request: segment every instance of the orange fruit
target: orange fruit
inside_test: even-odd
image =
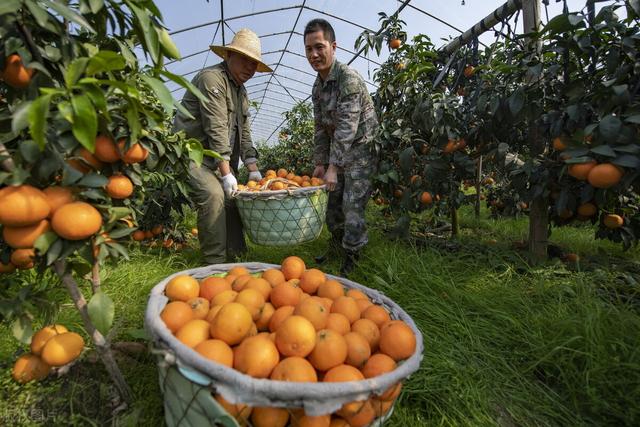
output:
[[[269,322],[269,331],[274,332],[276,331],[283,321],[293,314],[295,307],[289,305],[287,306],[282,306],[277,308],[274,312]]]
[[[306,357],[314,348],[316,341],[316,331],[312,323],[302,316],[292,315],[284,320],[276,330],[276,345],[281,354],[285,356],[293,356]]]
[[[102,226],[102,217],[99,211],[91,205],[85,202],[73,202],[64,205],[57,209],[52,218],[51,225],[54,231],[61,237],[68,240],[83,240],[93,235],[99,231]]]
[[[326,276],[322,271],[318,269],[312,268],[304,271],[300,277],[300,281],[299,285],[301,289],[305,292],[309,294],[315,294],[319,286],[326,281]]]
[[[212,305],[211,304],[210,309],[205,318],[206,322],[212,323],[215,317],[223,305]]]
[[[268,269],[263,272],[261,278],[265,280],[270,283],[271,287],[273,287],[276,285],[285,281],[285,279],[284,275],[280,270],[276,269]]]
[[[567,144],[563,141],[563,139],[559,137],[557,137],[553,139],[553,149],[557,151],[563,151],[567,148]]]
[[[361,313],[361,317],[362,315],[362,313],[369,307],[373,305],[374,304],[370,301],[366,299],[356,299],[357,306]]]
[[[396,368],[397,364],[392,358],[385,354],[381,353],[376,353],[371,356],[367,361],[361,370],[365,378],[370,378],[384,374],[392,371]]]
[[[338,313],[330,313],[327,318],[326,328],[334,330],[338,332],[343,335],[351,331],[351,324],[348,318],[342,314]]]
[[[247,274],[242,274],[244,275],[237,276],[237,278],[233,281],[232,286],[233,290],[238,292],[243,290],[246,285],[246,283],[253,278],[252,276]]]
[[[468,65],[464,68],[463,73],[466,78],[468,78],[472,77],[475,73],[475,67],[472,65]]]
[[[582,163],[571,164],[568,168],[568,174],[573,177],[579,180],[586,180],[590,172],[596,165],[596,161],[593,160],[588,162]]]
[[[333,300],[331,299],[315,295],[310,297],[315,300],[316,300],[322,304],[325,308],[330,314],[330,310],[333,303]]]
[[[38,356],[30,353],[28,353],[20,356],[15,363],[12,370],[12,376],[14,380],[20,383],[26,383],[35,380],[41,380],[47,377],[50,371],[50,366]]]
[[[224,278],[211,276],[204,279],[200,282],[199,289],[199,296],[211,301],[214,297],[222,292],[227,290],[231,290],[231,286],[228,281]]]
[[[276,172],[277,177],[284,178],[287,176],[288,172],[286,169],[282,168],[280,169],[278,169],[277,174]]]
[[[301,316],[310,321],[316,330],[325,329],[329,312],[321,302],[316,299],[308,298],[296,304],[293,314]]]
[[[145,232],[142,230],[137,230],[133,232],[131,236],[134,241],[141,241],[145,239]]]
[[[67,163],[73,168],[83,173],[88,173],[91,169],[100,170],[104,168],[104,163],[99,160],[89,151],[83,147],[78,147],[73,153],[73,157],[79,157],[84,160],[84,162],[78,159],[73,158],[67,160]]]
[[[588,181],[593,187],[606,189],[614,186],[619,183],[623,175],[623,169],[620,168],[610,163],[603,163],[595,166],[589,171],[587,179]]]
[[[613,214],[606,214],[603,219],[603,223],[606,227],[610,229],[614,229],[622,227],[624,223],[624,219],[619,215]]]
[[[362,291],[358,289],[352,288],[347,290],[346,295],[346,296],[351,297],[357,300],[362,299],[369,300],[369,297]]]
[[[175,334],[176,338],[182,342],[185,345],[191,348],[195,348],[197,345],[211,337],[210,332],[210,324],[206,320],[200,319],[192,319],[183,325]]]
[[[359,369],[363,367],[371,355],[371,348],[366,338],[360,334],[352,331],[344,335],[344,338],[347,344],[348,351],[346,361],[345,359],[345,364],[353,366]]]
[[[109,135],[99,134],[96,138],[95,145],[94,156],[99,160],[103,162],[110,163],[114,163],[120,160],[120,154],[113,139]]]
[[[326,372],[323,379],[324,382],[338,382],[359,381],[365,379],[363,375],[359,370],[352,366],[344,364],[335,367]],[[344,404],[342,408],[338,411],[338,415],[345,416],[349,416],[354,415],[361,409],[365,402],[362,402],[355,401]]]
[[[228,401],[220,394],[216,394],[214,397],[219,404],[223,407],[225,411],[235,418],[240,425],[243,426],[247,425],[247,423],[252,412],[253,408],[241,403],[233,404]]]
[[[266,280],[262,278],[256,278],[251,276],[250,275],[251,279],[247,281],[245,285],[243,290],[251,289],[255,290],[259,292],[263,295],[265,302],[270,298],[270,294],[272,289],[271,284]]]
[[[393,320],[384,324],[380,331],[380,351],[388,355],[392,358],[397,361],[405,359],[409,357],[415,352],[416,346],[416,337],[411,328],[404,322],[400,320]]]
[[[393,38],[389,40],[389,47],[392,49],[397,49],[402,45],[402,41],[400,39],[396,38]]]
[[[300,279],[300,278],[306,269],[306,265],[302,259],[296,256],[289,256],[283,260],[281,266],[281,270],[284,276],[286,281],[293,279]]]
[[[152,233],[155,237],[163,232],[163,226],[161,225],[155,225],[151,230]]]
[[[5,226],[2,231],[2,234],[5,241],[10,247],[19,249],[20,248],[25,249],[33,247],[36,240],[39,236],[50,230],[50,224],[48,220],[44,219],[34,224],[21,227],[15,227]]]
[[[228,271],[228,274],[230,274],[238,276],[249,275],[250,273],[248,269],[242,266],[235,266]]]
[[[384,324],[389,321],[391,321],[391,318],[388,312],[381,306],[375,304],[367,308],[366,308],[362,314],[362,318],[371,320],[380,328]]]
[[[30,345],[31,354],[40,355],[42,349],[48,340],[52,337],[59,334],[64,333],[69,331],[64,325],[57,324],[46,326],[37,331],[32,337]]]
[[[62,366],[67,364],[76,359],[80,354],[84,348],[84,340],[79,334],[72,332],[65,332],[60,334],[55,335],[46,341],[45,345],[42,347],[41,356],[42,360],[47,364],[51,366]]]
[[[251,422],[253,427],[285,427],[289,420],[289,413],[287,409],[274,407],[255,407],[252,412],[251,417]]]
[[[318,287],[317,294],[318,296],[328,298],[334,300],[339,297],[345,295],[344,289],[341,283],[333,279],[328,279]]]
[[[32,268],[34,264],[35,252],[31,247],[26,249],[15,249],[11,254],[10,261],[16,268],[21,269],[27,269]]]
[[[331,313],[339,313],[345,315],[350,322],[352,323],[359,319],[361,314],[355,299],[351,297],[345,296],[338,296],[334,301],[331,307]]]
[[[183,301],[174,301],[168,303],[161,312],[160,316],[169,330],[174,334],[189,321],[194,318],[194,313],[190,305]]]
[[[375,322],[369,319],[357,319],[351,326],[351,331],[358,333],[367,339],[370,346],[372,352],[377,350],[379,344],[380,336],[380,332],[378,327]]]
[[[346,420],[350,427],[363,427],[369,425],[376,417],[376,412],[371,402],[367,399],[357,413],[353,415],[346,418]]]
[[[228,274],[224,276],[224,280],[228,282],[231,286],[235,280],[238,276],[230,274]]]
[[[237,349],[234,360],[234,368],[243,373],[256,378],[268,378],[273,370],[280,361],[280,356],[275,344],[266,336],[262,335],[257,335],[244,339]]]
[[[230,345],[234,345],[240,343],[247,335],[251,329],[253,322],[251,314],[245,306],[238,303],[232,302],[224,305],[219,311],[211,324],[211,335],[213,338],[220,339]]]
[[[0,273],[11,273],[15,271],[16,267],[17,266],[13,265],[10,261],[8,264],[3,264],[1,261],[0,264]]]
[[[340,417],[332,417],[329,427],[349,427],[349,425],[345,419]]]
[[[233,350],[223,341],[216,339],[208,339],[201,342],[194,347],[194,350],[202,355],[206,358],[231,368],[233,367]]]
[[[285,189],[286,188],[287,188],[286,184],[285,184],[282,182],[275,182],[271,184],[269,188],[272,190],[276,191]]]
[[[165,295],[172,301],[177,300],[185,302],[193,298],[198,297],[200,285],[196,279],[188,275],[183,274],[174,277],[168,282],[165,288]]]
[[[278,308],[286,305],[295,306],[300,302],[302,292],[300,288],[292,281],[288,281],[279,284],[275,286],[272,290],[270,294],[270,300],[274,307]]]
[[[210,306],[209,300],[201,297],[195,297],[188,300],[187,303],[193,311],[193,319],[205,319],[209,312]]]
[[[394,400],[384,401],[378,399],[372,398],[370,401],[374,409],[376,416],[376,417],[380,417],[385,414],[390,410],[393,405],[395,401]]]
[[[315,347],[309,355],[308,359],[315,368],[320,371],[326,371],[338,365],[344,364],[348,354],[348,349],[346,340],[339,332],[328,329],[324,329],[317,332]]]
[[[211,306],[219,305],[223,305],[232,302],[237,298],[238,292],[231,290],[224,290],[212,298],[210,302]]]
[[[129,178],[123,175],[113,175],[108,178],[108,182],[105,188],[108,195],[114,199],[123,199],[127,198],[132,195],[134,189],[133,184]]]
[[[314,368],[309,361],[301,357],[297,357],[288,357],[280,361],[273,370],[270,376],[270,379],[278,381],[303,382],[318,382],[317,374]]]
[[[13,186],[0,189],[0,224],[12,227],[21,227],[31,225],[37,223],[49,215],[51,208],[45,194],[40,190],[29,185],[21,185],[19,186]]]
[[[2,79],[9,85],[15,88],[23,89],[29,86],[32,77],[34,73],[34,69],[26,68],[24,65],[21,58],[18,54],[10,54],[5,60],[5,66],[2,75]]]
[[[46,188],[42,190],[46,197],[51,209],[49,216],[53,215],[58,208],[66,204],[74,201],[74,197],[73,193],[71,189],[67,187],[52,186]]]
[[[596,214],[598,209],[597,208],[593,203],[588,202],[582,204],[578,206],[577,211],[579,215],[586,217],[590,217]]]
[[[269,331],[269,324],[272,317],[275,312],[275,308],[271,303],[267,302],[263,307],[260,313],[259,318],[255,321],[257,329],[260,331]]]
[[[379,400],[384,401],[392,401],[396,399],[399,395],[401,391],[402,386],[401,382],[391,386],[378,397]]]
[[[241,304],[248,310],[251,315],[253,320],[257,320],[260,316],[260,313],[265,304],[265,299],[262,293],[255,289],[250,289],[246,288],[239,292],[234,302]]]
[[[331,414],[327,414],[318,416],[314,416],[306,415],[303,410],[293,410],[291,416],[291,427],[330,427]]]
[[[289,172],[285,177],[286,179],[291,181],[292,180],[294,179],[295,175],[293,172]]]
[[[431,204],[433,201],[432,195],[429,192],[425,191],[423,192],[422,192],[420,196],[420,200],[421,204],[426,205]]]
[[[137,143],[133,144],[128,150],[124,151],[125,147],[125,139],[123,138],[119,140],[118,145],[119,150],[124,153],[122,156],[122,161],[128,164],[139,163],[145,160],[148,156],[148,152],[141,144]]]

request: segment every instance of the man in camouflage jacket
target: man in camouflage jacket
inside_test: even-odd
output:
[[[212,50],[225,60],[221,63],[204,69],[197,74],[191,82],[205,95],[203,101],[190,92],[185,93],[182,104],[192,117],[177,113],[174,124],[175,131],[184,130],[187,135],[202,142],[203,146],[220,154],[223,160],[206,157],[200,168],[193,165],[190,171],[190,179],[198,217],[198,233],[203,261],[207,264],[223,263],[244,252],[246,247],[241,221],[235,202],[229,197],[237,187],[238,162],[242,160],[250,172],[249,179],[258,181],[262,178],[257,166],[257,152],[252,143],[248,116],[249,102],[244,83],[258,71],[272,71],[261,60],[260,42],[256,34],[249,29],[241,29],[236,33],[231,44],[224,46],[211,46]]]
[[[328,22],[322,19],[314,19],[307,24],[304,34],[306,56],[313,69],[319,73],[312,90],[315,126],[314,175],[323,178],[330,192],[326,221],[332,236],[332,245],[342,245],[345,255],[341,271],[345,275],[352,271],[362,248],[367,244],[368,240],[365,218],[365,208],[371,194],[371,178],[377,166],[377,159],[374,153],[373,143],[377,132],[378,124],[372,100],[362,77],[354,70],[335,60],[336,43],[334,30]],[[317,262],[323,262],[327,256],[317,257]]]

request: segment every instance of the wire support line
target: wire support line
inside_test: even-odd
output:
[[[302,8],[311,11],[339,20],[366,31],[372,31],[372,30],[366,27],[342,17],[335,15],[307,6],[303,5]]]
[[[295,97],[290,93],[289,92],[286,87],[282,84],[276,76],[274,76],[274,78],[278,84],[278,85],[282,87],[292,99],[295,102],[293,103],[297,103],[297,101]]]

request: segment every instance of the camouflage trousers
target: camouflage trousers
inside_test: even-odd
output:
[[[365,210],[372,191],[371,179],[372,171],[359,169],[338,173],[338,181],[334,191],[330,192],[326,217],[327,226],[335,239],[341,239],[343,248],[350,251],[358,251],[368,243],[368,237],[365,219]]]

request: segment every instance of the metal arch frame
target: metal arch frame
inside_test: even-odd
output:
[[[299,3],[294,5],[269,9],[228,17],[224,16],[224,0],[220,0],[221,19],[215,20],[173,31],[168,34],[173,35],[212,25],[218,25],[222,30],[222,43],[226,44],[225,28],[235,33],[228,23],[240,19],[279,12],[297,10],[297,16],[291,30],[276,32],[260,35],[259,38],[265,38],[289,34],[284,49],[263,53],[263,55],[280,54],[277,61],[270,64],[274,72],[263,77],[268,77],[267,81],[262,81],[246,86],[246,88],[257,88],[250,94],[256,94],[260,99],[257,107],[251,107],[255,112],[252,116],[251,124],[258,123],[260,115],[266,116],[270,111],[261,112],[262,105],[271,106],[264,99],[281,103],[291,103],[308,102],[310,98],[309,92],[299,89],[313,87],[311,83],[275,72],[281,67],[289,69],[302,73],[304,76],[315,77],[315,74],[283,63],[283,58],[288,54],[307,59],[304,55],[288,50],[289,45],[293,35],[303,36],[301,32],[295,31],[302,13],[306,10],[338,20],[361,29],[373,32],[372,30],[356,22],[306,5],[307,0],[303,0]],[[402,0],[400,4],[391,16],[398,16],[406,6],[419,12],[461,33],[462,31],[449,23],[415,6],[410,4],[411,0]],[[364,47],[355,52],[338,46],[338,49],[353,56],[346,64],[352,64],[356,59],[360,58],[373,64],[380,66],[379,62],[363,56]],[[167,62],[168,65],[209,52],[208,48],[184,56],[180,60]],[[280,122],[266,139],[267,142],[282,126],[286,122],[286,118]],[[291,99],[281,99],[269,97],[270,93],[280,95]],[[202,69],[204,65],[200,68],[181,75],[183,77],[196,73]],[[377,88],[377,84],[364,80],[370,87]],[[184,88],[179,87],[171,90],[172,93]],[[273,90],[279,86],[284,92]],[[305,98],[295,94],[308,94]],[[382,30],[380,28],[375,34],[380,34]],[[281,105],[274,108],[286,108]],[[270,119],[276,119],[272,115]],[[261,133],[266,129],[260,129]]]

